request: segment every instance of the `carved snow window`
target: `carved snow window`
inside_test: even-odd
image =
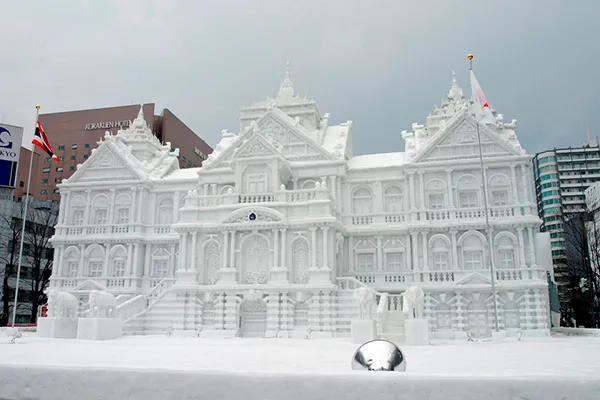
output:
[[[439,303],[436,307],[436,319],[437,329],[439,330],[452,329],[452,324],[451,309],[449,305],[445,303]]]
[[[72,225],[79,226],[83,225],[83,223],[84,211],[81,209],[75,209],[73,210],[72,219]]]
[[[449,269],[448,266],[448,253],[445,251],[434,251],[433,254],[433,269],[437,271],[444,271]]]
[[[461,208],[474,208],[478,206],[477,192],[473,191],[464,191],[466,192],[461,192],[459,195],[459,203]]]
[[[99,261],[90,261],[89,264],[89,276],[92,277],[102,277],[103,273],[103,263]]]
[[[440,193],[433,193],[429,195],[428,199],[429,203],[429,208],[432,209],[440,209],[444,208],[444,194]]]
[[[94,218],[93,220],[95,225],[102,225],[106,224],[107,220],[108,210],[106,209],[95,209],[94,212]]]
[[[402,192],[400,188],[396,186],[391,186],[386,188],[384,196],[385,207],[385,211],[390,213],[399,212],[403,211],[403,196]]]
[[[300,284],[304,284],[308,283],[309,250],[308,241],[302,238],[294,239],[292,251],[293,256],[292,261],[294,276],[294,283]]]
[[[510,269],[515,268],[515,252],[513,240],[508,236],[503,236],[498,239],[495,247],[497,248],[497,263],[499,268],[504,269]]]
[[[119,208],[117,211],[117,218],[116,223],[121,225],[126,224],[129,222],[129,208]]]
[[[392,253],[386,253],[386,272],[400,272],[404,270],[404,260],[402,252],[396,252]]]
[[[166,198],[161,200],[158,206],[157,224],[161,225],[168,225],[172,223],[173,209],[173,203],[170,198]]]
[[[479,270],[483,269],[483,251],[470,251],[464,251],[463,254],[464,262],[464,266],[466,270]]]
[[[216,241],[212,241],[205,245],[205,249],[204,251],[205,255],[206,277],[206,284],[215,284],[218,279],[218,271],[220,267],[220,251],[218,243]]]
[[[117,259],[113,261],[113,275],[116,277],[123,277],[125,274],[125,260],[121,259]]]
[[[71,277],[77,277],[79,272],[79,261],[75,260],[69,260],[67,264],[68,276]]]
[[[493,190],[492,193],[492,205],[497,206],[504,206],[508,205],[508,191],[506,190]]]
[[[247,193],[255,193],[259,194],[266,193],[267,191],[266,183],[267,179],[266,174],[247,174]]]
[[[374,255],[370,253],[364,253],[362,254],[358,254],[357,257],[357,272],[362,273],[370,273],[374,272]]]
[[[370,214],[372,210],[372,195],[369,189],[365,188],[360,188],[355,191],[353,197],[353,214]]]

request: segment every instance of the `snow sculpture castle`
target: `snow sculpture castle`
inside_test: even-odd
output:
[[[535,210],[529,158],[515,136],[515,121],[506,124],[498,113],[495,124],[480,126],[488,190],[490,230],[486,229],[476,126],[472,102],[466,99],[454,79],[447,99],[422,124],[413,124],[413,132],[402,131],[406,152],[352,156],[351,121],[331,126],[329,114],[322,114],[315,101],[297,97],[288,71],[276,97],[241,109],[241,133],[223,131],[221,140],[201,168],[178,169],[178,151],[160,143],[147,127],[142,110],[129,128],[107,136],[69,179],[59,185],[62,202],[54,239],[55,259],[51,288],[68,291],[81,299],[81,309],[91,290],[107,290],[119,297],[117,311],[128,333],[145,334],[173,331],[206,336],[303,336],[342,336],[350,334],[350,320],[359,314],[351,292],[358,287],[368,287],[378,303],[379,329],[387,336],[402,333],[401,294],[413,281],[425,290],[425,311],[433,337],[490,336],[495,318],[487,247],[492,244],[500,328],[512,333],[542,334],[548,331],[548,306],[545,268],[537,264],[536,237],[541,223]]]

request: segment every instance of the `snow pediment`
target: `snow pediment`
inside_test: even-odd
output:
[[[86,291],[97,290],[104,291],[108,289],[97,282],[93,280],[90,279],[82,282],[71,290],[72,291]]]
[[[456,282],[457,285],[473,285],[490,284],[491,282],[489,278],[477,272],[473,272],[473,273]]]
[[[278,149],[259,133],[255,133],[253,136],[243,141],[241,146],[234,150],[234,158],[238,159],[240,158],[244,158],[281,157],[282,155]]]
[[[248,224],[248,225],[264,223],[282,223],[285,219],[284,215],[277,211],[266,207],[246,207],[235,211],[228,215],[222,222],[224,224]]]
[[[64,183],[69,183],[93,181],[120,180],[138,180],[143,179],[143,175],[142,171],[137,170],[133,164],[126,159],[126,155],[123,154],[123,149],[118,148],[114,142],[114,138],[111,140],[101,141],[98,148],[92,150],[92,154],[83,164],[79,165],[77,169]]]
[[[429,138],[421,139],[421,143],[416,143],[415,154],[412,163],[420,162],[475,158],[479,157],[479,144],[477,123],[474,117],[468,113],[465,108],[451,119],[441,123],[439,131]],[[495,132],[496,127],[479,124],[479,135],[481,139],[481,147],[484,155],[493,156],[510,156],[523,155],[520,151]],[[413,137],[409,140],[416,141]]]

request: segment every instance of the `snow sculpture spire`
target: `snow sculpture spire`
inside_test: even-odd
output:
[[[452,74],[452,85],[450,90],[448,94],[448,98],[456,102],[460,101],[464,99],[464,94],[462,89],[458,86],[456,78],[455,72],[453,69]]]
[[[144,118],[143,108],[143,104],[141,104],[140,107],[140,109],[136,118],[133,122],[133,124],[132,124],[134,128],[143,128],[146,124],[146,122]]]
[[[278,97],[283,98],[287,97],[291,97],[294,95],[293,82],[291,79],[291,77],[289,65],[290,65],[289,60],[286,64],[286,74],[280,86],[278,94]]]

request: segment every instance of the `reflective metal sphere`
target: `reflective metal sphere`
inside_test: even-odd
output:
[[[354,354],[352,361],[352,370],[383,371],[397,371],[404,372],[406,369],[406,362],[405,357],[400,348],[390,341],[377,339],[365,343],[358,348]]]

